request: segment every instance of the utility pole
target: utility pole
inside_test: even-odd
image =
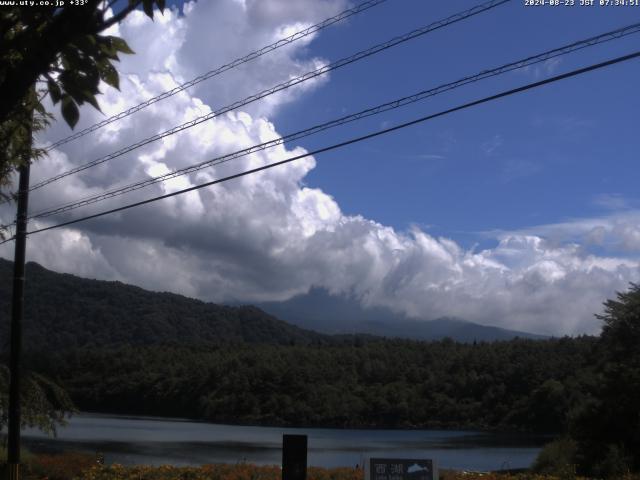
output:
[[[30,165],[32,144],[32,124],[33,118],[30,114],[27,127],[27,138],[22,160],[22,164],[19,168],[19,184],[17,204],[15,244],[12,308],[10,335],[10,359],[9,363],[10,373],[9,400],[8,438],[7,465],[7,480],[20,480],[20,428],[21,424],[20,395],[22,335],[22,327],[24,304],[25,262]]]

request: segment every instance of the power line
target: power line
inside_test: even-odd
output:
[[[11,241],[15,240],[15,235],[12,236],[2,241],[0,241],[0,245],[2,245]]]
[[[640,32],[640,22],[582,40],[488,70],[484,70],[477,74],[473,75],[404,97],[324,123],[266,142],[243,149],[158,176],[143,180],[124,186],[35,213],[28,219],[43,218],[65,212],[121,195],[167,180],[198,171],[211,166],[217,165],[295,140],[315,134],[325,130],[414,103],[463,86],[475,82],[545,61],[550,59],[632,34]]]
[[[462,110],[539,87],[548,84],[623,62],[640,57],[640,50],[636,52],[585,67],[506,91],[429,115],[382,130],[325,147],[313,151],[239,173],[167,194],[155,197],[98,213],[31,231],[27,234],[34,234],[66,226],[151,203],[245,176],[298,160],[310,156],[330,151],[376,137],[458,111]]]
[[[491,0],[441,20],[399,36],[317,69],[279,84],[275,86],[236,102],[221,109],[199,117],[160,133],[123,148],[117,151],[49,178],[33,185],[30,190],[35,190],[49,184],[73,174],[83,171],[123,155],[148,144],[187,129],[283,90],[290,88],[296,85],[378,53],[436,30],[476,15],[511,1],[512,0]]]
[[[345,10],[338,14],[323,21],[261,48],[231,62],[218,67],[172,89],[164,92],[139,104],[101,121],[71,135],[61,139],[46,148],[48,151],[82,137],[103,127],[133,114],[155,103],[170,97],[182,91],[234,68],[254,60],[270,52],[315,33],[336,23],[383,3],[388,0],[367,0],[352,8]]]

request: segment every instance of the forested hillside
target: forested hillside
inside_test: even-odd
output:
[[[57,350],[86,346],[147,345],[171,343],[218,343],[239,342],[281,344],[309,344],[327,341],[327,337],[285,323],[255,307],[248,306],[232,307],[216,305],[174,294],[153,292],[121,283],[85,279],[72,275],[55,273],[31,262],[26,265],[26,277],[24,336],[27,350]],[[0,259],[0,313],[7,319],[10,311],[12,262]],[[0,322],[1,349],[6,347],[8,322]]]
[[[411,321],[387,309],[363,310],[357,302],[321,294],[316,290],[310,293],[305,307],[297,297],[288,302],[264,304],[274,315],[254,306],[223,306],[169,293],[153,292],[119,282],[98,281],[50,271],[34,263],[27,263],[25,327],[27,349],[55,349],[88,346],[148,345],[170,342],[187,343],[244,342],[278,344],[310,344],[342,341],[339,334],[359,332],[382,336],[433,340],[448,337],[463,341],[521,338],[535,338],[535,335],[480,325],[456,319],[440,319],[429,321]],[[10,313],[12,262],[0,259],[0,313]],[[0,339],[6,336],[7,322],[0,323]],[[334,338],[316,332],[332,333]]]

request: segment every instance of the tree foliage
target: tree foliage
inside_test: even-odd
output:
[[[21,393],[21,422],[23,427],[35,427],[48,434],[55,435],[57,427],[66,424],[65,418],[76,411],[74,404],[65,390],[55,383],[43,376],[34,372],[28,371],[23,374]],[[10,375],[9,370],[5,365],[0,365],[0,432],[8,425],[8,396]]]
[[[25,133],[25,127],[34,111],[43,118],[47,116],[41,102],[43,94],[48,94],[54,104],[60,104],[61,115],[73,129],[79,118],[79,106],[88,103],[99,109],[96,97],[99,93],[100,81],[118,89],[119,77],[114,65],[120,53],[128,54],[133,52],[122,38],[102,34],[110,27],[123,19],[141,5],[148,16],[153,17],[154,5],[164,10],[164,0],[131,0],[120,10],[112,12],[111,7],[118,3],[114,1],[88,0],[83,6],[45,7],[4,6],[0,11],[0,118],[0,188],[8,182],[8,176],[24,159],[22,153],[29,141],[31,135]],[[40,96],[33,99],[31,92],[38,81]]]
[[[640,285],[631,283],[629,290],[625,292],[618,292],[616,300],[609,299],[604,304],[604,313],[596,316],[604,322],[601,337],[601,342],[608,361],[627,363],[640,360]]]
[[[631,284],[629,290],[617,294],[617,298],[608,300],[604,304],[604,313],[597,316],[605,323],[597,346],[593,369],[593,381],[586,390],[587,398],[573,414],[570,426],[571,437],[577,442],[576,460],[580,473],[605,477],[622,475],[628,471],[640,472],[640,285]]]

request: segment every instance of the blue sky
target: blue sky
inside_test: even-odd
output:
[[[637,197],[638,125],[640,62],[633,61],[461,112],[336,152],[318,156],[318,165],[306,179],[310,186],[318,186],[335,197],[346,213],[359,214],[402,230],[415,223],[433,234],[448,236],[467,246],[488,241],[478,233],[493,230],[511,230],[607,213],[603,198],[617,198],[620,204],[634,205]],[[274,120],[281,132],[286,132],[449,81],[639,21],[640,7],[526,7],[518,0],[332,73],[329,83],[308,96],[283,108]],[[559,62],[524,72],[514,72],[459,89],[339,131],[299,142],[310,149],[362,132],[403,121],[542,78],[634,51],[640,44],[637,34],[633,36],[562,57]],[[383,4],[320,36],[309,48],[311,53],[331,60],[476,5],[468,1],[429,2],[408,0]]]

